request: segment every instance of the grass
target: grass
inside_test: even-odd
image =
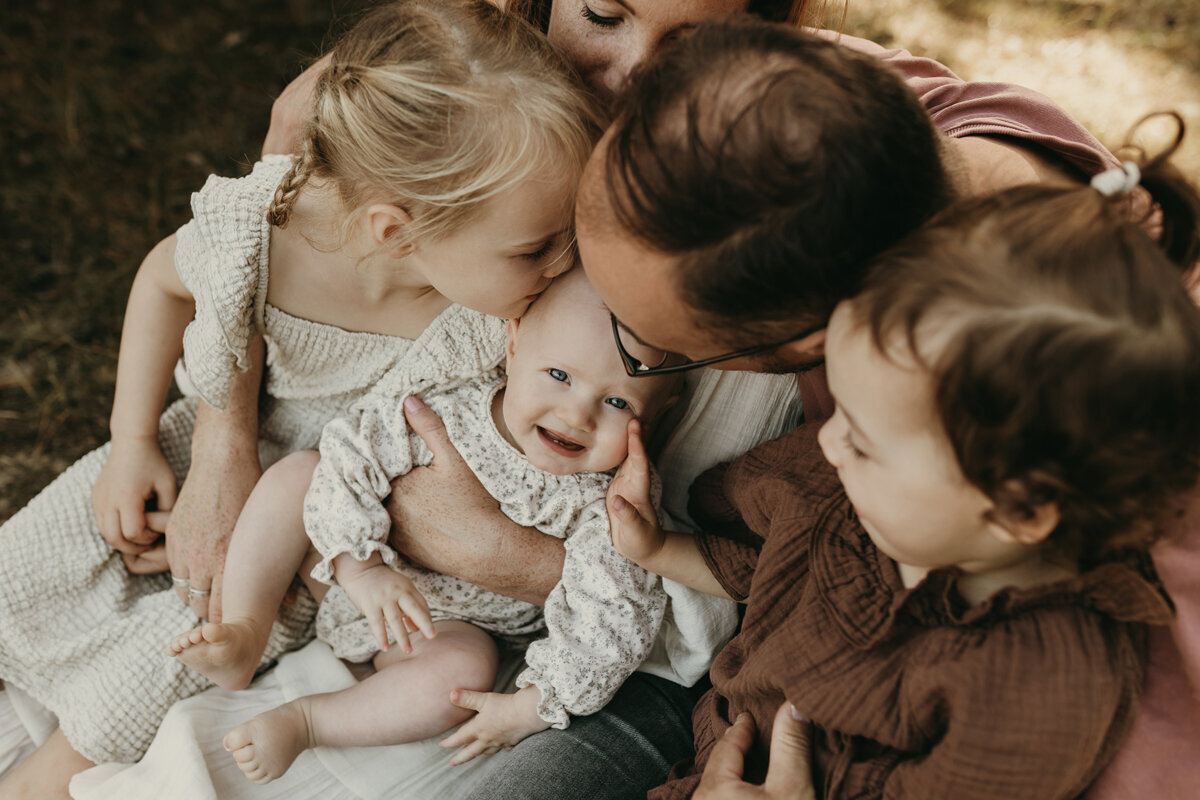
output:
[[[274,96],[321,48],[328,32],[363,4],[333,0],[208,0],[198,3],[103,0],[18,0],[0,9],[0,213],[4,258],[0,266],[0,483],[0,519],[6,518],[74,459],[106,439],[121,319],[132,278],[145,252],[189,218],[189,196],[209,174],[240,175],[258,154]]]
[[[188,197],[210,173],[241,175],[258,154],[274,96],[366,0],[210,0],[182,3],[166,0],[16,0],[0,5],[0,240],[0,472],[0,521],[8,517],[76,458],[106,439],[123,307],[136,267],[152,245],[188,219]],[[1200,178],[1200,3],[1163,0],[851,0],[845,30],[940,58],[965,76],[1030,84],[1052,96],[1114,145],[1143,109],[1180,106],[1194,129],[1184,165]]]
[[[966,79],[1018,83],[1045,93],[1079,119],[1112,149],[1124,143],[1132,125],[1148,112],[1171,109],[1182,113],[1191,132],[1174,161],[1195,180],[1200,180],[1200,2],[1169,0],[849,0],[845,31],[943,61]]]

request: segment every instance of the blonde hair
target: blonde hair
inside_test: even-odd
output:
[[[579,177],[602,124],[579,81],[541,35],[521,19],[499,10],[484,0],[403,0],[369,11],[334,47],[329,64],[317,81],[313,115],[307,123],[299,154],[278,187],[266,219],[274,226],[286,227],[300,189],[311,180],[335,189],[350,222],[368,202],[387,202],[403,208],[414,220],[399,235],[405,243],[418,237],[443,238],[470,221],[480,204],[538,173]]]

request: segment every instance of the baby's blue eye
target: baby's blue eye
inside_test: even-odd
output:
[[[546,371],[554,380],[562,382],[567,382],[569,378],[568,374],[563,370],[556,368],[551,368]]]
[[[622,410],[626,409],[630,406],[627,401],[618,397],[609,397],[604,401],[609,405]]]

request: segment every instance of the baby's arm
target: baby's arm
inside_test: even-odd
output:
[[[606,503],[611,529],[612,543],[620,553],[644,569],[700,591],[717,596],[732,599],[714,576],[705,562],[694,537],[684,533],[665,531],[659,525],[658,518],[650,498],[650,467],[640,435],[640,423],[634,419],[628,426],[628,454],[607,492]]]
[[[420,630],[426,638],[434,638],[435,632],[427,603],[412,581],[385,565],[377,550],[364,561],[359,561],[346,552],[336,556],[332,562],[335,579],[366,619],[382,652],[390,649],[387,631],[389,627],[402,651],[409,654],[412,650],[408,635],[409,630]]]
[[[157,445],[158,423],[172,375],[172,370],[182,351],[183,332],[194,315],[194,301],[176,273],[174,262],[176,240],[174,234],[158,244],[144,260],[134,280],[126,310],[120,346],[115,397],[110,423],[112,445],[110,454],[93,489],[92,498],[100,532],[108,543],[123,553],[133,555],[145,551],[158,535],[146,526],[145,503],[153,496],[160,511],[172,508],[177,495],[176,478]]]
[[[323,558],[312,571],[313,578],[327,583],[336,579],[367,619],[383,651],[388,649],[386,627],[390,627],[404,653],[410,650],[404,619],[405,614],[429,639],[435,635],[426,603],[410,581],[387,566],[396,561],[396,554],[386,545],[391,521],[381,501],[390,493],[390,481],[413,467],[413,453],[399,398],[372,393],[358,402],[349,416],[334,419],[324,429],[320,443],[320,458],[304,502],[304,525],[310,539]]]

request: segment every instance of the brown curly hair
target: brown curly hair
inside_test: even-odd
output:
[[[1173,148],[1142,168],[1141,184],[1155,204],[1152,225],[1132,214],[1129,195],[1107,197],[1091,187],[1023,186],[957,205],[879,260],[852,306],[856,318],[868,327],[882,353],[899,341],[932,374],[938,412],[966,478],[996,502],[996,514],[1011,519],[1029,518],[1038,505],[1056,503],[1062,518],[1050,541],[1084,564],[1122,547],[1145,547],[1157,536],[1158,524],[1200,476],[1200,314],[1181,281],[1200,256],[1200,196],[1165,160]]]

